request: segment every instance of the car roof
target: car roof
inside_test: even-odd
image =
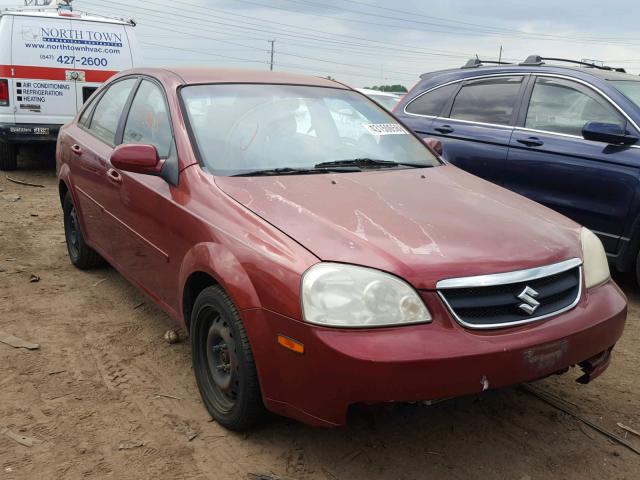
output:
[[[372,89],[362,88],[356,88],[356,90],[364,94],[369,95],[375,95],[384,96],[388,97],[399,98],[399,95],[395,93],[376,90]]]
[[[244,69],[235,69],[208,67],[169,66],[161,68],[139,68],[121,72],[121,75],[132,74],[147,74],[153,76],[161,76],[169,72],[180,78],[184,84],[242,83],[271,84],[279,84],[313,86],[337,88],[342,89],[350,89],[349,87],[339,82],[320,77],[279,72]]]
[[[481,66],[470,68],[458,68],[435,71],[422,74],[420,78],[424,80],[443,75],[448,75],[460,78],[500,73],[562,73],[579,77],[592,76],[607,80],[617,80],[640,81],[639,76],[612,70],[588,67],[576,67],[551,64],[539,65],[528,65],[508,64],[497,66]]]

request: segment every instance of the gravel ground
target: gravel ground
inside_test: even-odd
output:
[[[245,479],[256,473],[289,479],[466,479],[479,478],[524,480],[547,479],[640,479],[640,456],[521,389],[512,388],[430,406],[406,405],[381,406],[358,410],[345,428],[316,430],[280,417],[270,418],[263,426],[248,434],[229,433],[211,421],[200,401],[191,369],[189,344],[168,345],[162,338],[172,321],[110,267],[86,273],[72,268],[67,257],[54,171],[50,161],[46,163],[28,160],[10,176],[45,186],[41,188],[13,184],[0,173],[0,330],[40,344],[40,350],[15,349],[0,343],[0,479],[152,478],[157,479]],[[538,382],[533,387],[558,397],[572,411],[622,437],[640,450],[640,438],[617,427],[618,421],[640,431],[640,381],[638,377],[640,334],[640,291],[629,277],[616,277],[630,299],[630,313],[625,334],[615,350],[612,365],[606,373],[588,386],[576,385],[577,371]]]

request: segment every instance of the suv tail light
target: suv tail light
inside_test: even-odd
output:
[[[8,80],[6,79],[0,79],[0,106],[8,106],[9,104],[9,91]]]

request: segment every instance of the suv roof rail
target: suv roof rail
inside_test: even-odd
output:
[[[465,69],[466,68],[476,68],[481,66],[484,64],[510,65],[511,65],[511,62],[496,61],[484,60],[480,60],[477,56],[468,60],[461,68]]]
[[[542,57],[538,55],[530,55],[525,59],[526,60],[518,65],[523,66],[541,66],[545,64],[545,60],[558,62],[562,62],[575,64],[580,65],[591,68],[594,68],[602,70],[614,71],[623,73],[627,73],[624,68],[616,67],[612,67],[604,65],[598,65],[592,62],[580,61],[576,60],[552,57]]]

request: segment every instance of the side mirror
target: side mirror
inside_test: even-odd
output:
[[[630,145],[638,141],[638,137],[629,134],[619,125],[609,123],[591,122],[587,122],[582,129],[582,134],[584,139],[589,140],[603,142],[610,144],[621,145]]]
[[[437,153],[440,157],[443,153],[443,146],[441,141],[434,138],[426,137],[428,138],[423,138],[424,143]]]
[[[163,163],[160,159],[157,150],[154,145],[138,144],[124,144],[117,147],[113,152],[110,159],[112,166],[120,170],[136,173],[147,174],[159,174]]]

